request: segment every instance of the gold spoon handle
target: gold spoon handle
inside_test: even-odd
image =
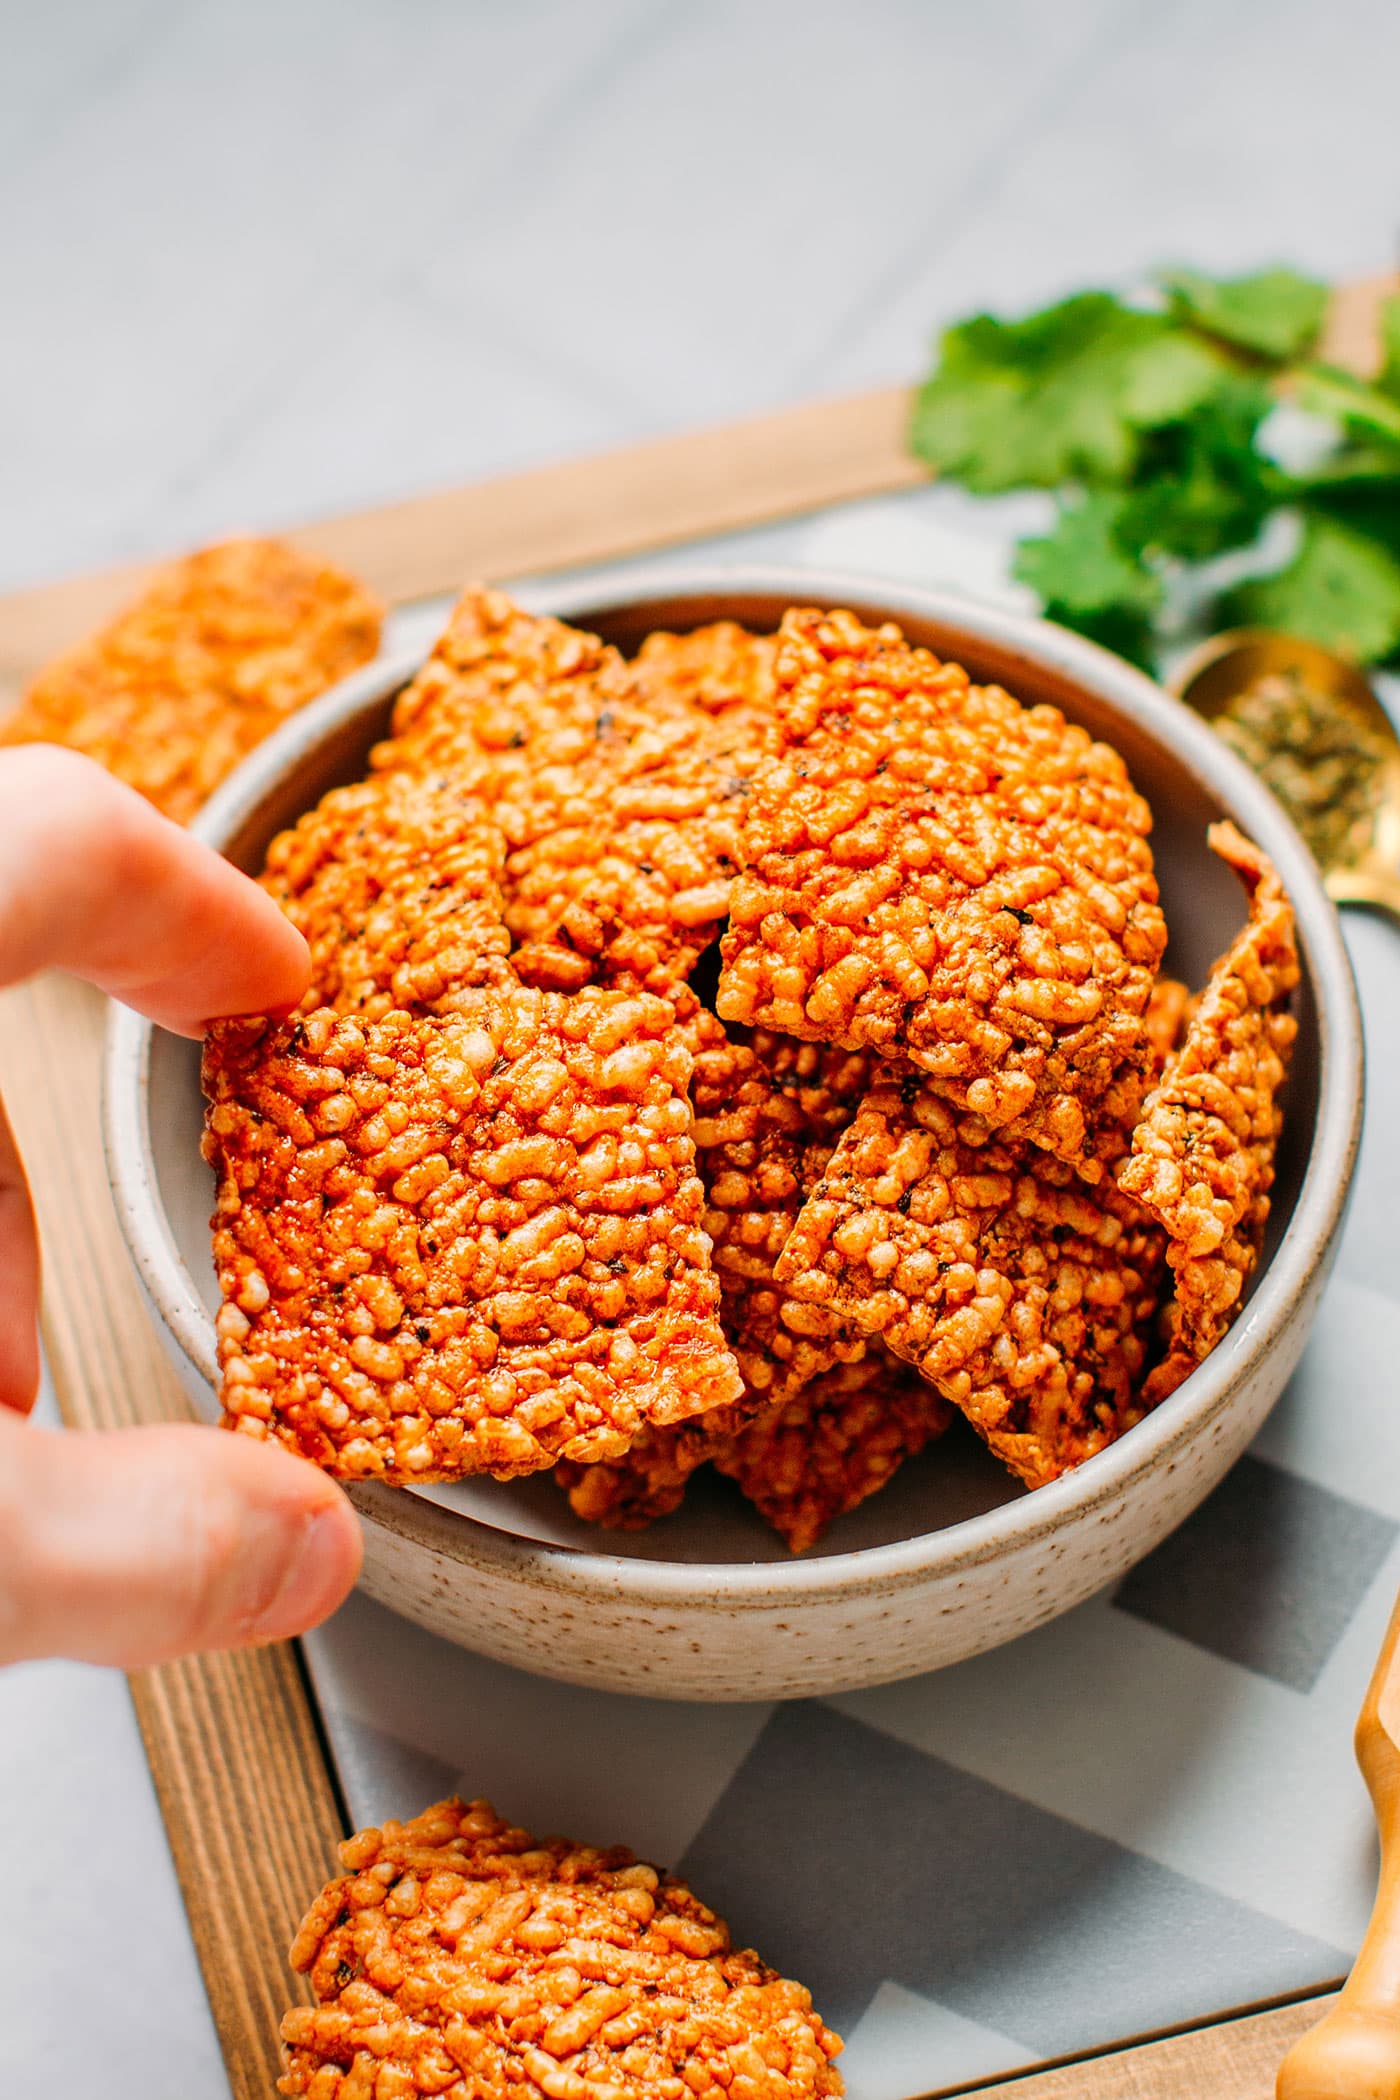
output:
[[[1277,2075],[1276,2100],[1400,2100],[1400,1603],[1398,1598],[1356,1728],[1356,1755],[1372,1798],[1381,1844],[1381,1867],[1377,1898],[1362,1946],[1347,1982],[1326,2016],[1295,2045]]]
[[[1400,925],[1400,873],[1382,865],[1331,870],[1326,879],[1326,888],[1337,904],[1355,904],[1382,912]]]

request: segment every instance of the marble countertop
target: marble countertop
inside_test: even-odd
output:
[[[0,87],[0,589],[244,527],[267,526],[918,371],[934,327],[980,304],[1013,309],[1168,258],[1227,268],[1285,256],[1336,278],[1392,263],[1400,224],[1400,158],[1394,116],[1400,22],[1393,0],[1059,0],[984,0],[975,8],[931,0],[593,0],[401,7],[373,0],[55,0],[5,11]],[[7,1820],[6,2017],[0,2028],[0,2091],[76,2094],[89,2079],[77,2060],[100,2037],[109,2100],[221,2100],[227,2089],[123,1680],[73,1665],[44,1663],[0,1673],[0,1797]]]

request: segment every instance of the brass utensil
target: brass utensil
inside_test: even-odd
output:
[[[1315,643],[1262,629],[1240,629],[1217,635],[1187,656],[1169,681],[1170,689],[1216,727],[1277,793],[1317,859],[1332,899],[1384,911],[1400,924],[1400,737],[1363,673],[1354,664]]]
[[[1277,2075],[1276,2100],[1400,2100],[1400,1603],[1398,1599],[1356,1727],[1356,1755],[1372,1798],[1381,1841],[1381,1866],[1377,1897],[1361,1950],[1339,1997],[1325,2015],[1291,2050]]]

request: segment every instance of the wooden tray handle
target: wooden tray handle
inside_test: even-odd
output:
[[[1356,1755],[1373,1801],[1382,1846],[1378,1895],[1361,1949],[1343,1990],[1321,2022],[1302,2037],[1283,2062],[1276,2084],[1277,2100],[1400,2100],[1400,1602],[1398,1598],[1356,1727]]]

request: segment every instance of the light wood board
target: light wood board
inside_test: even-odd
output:
[[[924,476],[903,445],[910,390],[893,388],[672,438],[307,526],[290,538],[360,573],[393,604],[450,591],[468,577],[495,578],[595,562],[918,484]],[[235,2099],[268,2100],[279,2068],[276,2031],[281,2011],[298,1994],[284,1960],[297,1917],[332,1867],[344,1809],[295,1647],[275,1646],[183,1662],[134,1676],[131,1686]],[[98,1106],[103,1000],[67,980],[43,979],[0,995],[0,1083],[35,1190],[45,1251],[44,1330],[51,1372],[66,1420],[77,1428],[107,1430],[190,1416],[191,1410],[147,1318],[120,1236],[102,1162]],[[1227,2021],[979,2090],[1021,2100],[1267,2100],[1279,2058],[1322,2008],[1318,1999]],[[139,588],[147,570],[139,564],[0,598],[0,706],[51,655],[80,637]],[[1337,294],[1329,324],[1328,355],[1363,371],[1375,363],[1377,305],[1397,280],[1377,278]]]

